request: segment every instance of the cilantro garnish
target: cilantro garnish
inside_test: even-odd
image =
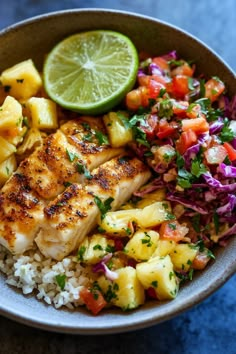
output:
[[[222,143],[227,142],[228,142],[232,141],[235,136],[235,134],[230,128],[227,121],[226,120],[224,127],[222,129],[221,133],[219,135],[220,138]]]
[[[192,77],[188,77],[188,86],[189,90],[193,91],[195,89],[194,86],[194,79]]]
[[[109,145],[109,141],[107,136],[100,131],[96,131],[95,134],[96,138],[97,138],[100,145],[106,144],[104,145]]]
[[[167,98],[168,99],[163,99],[159,104],[159,109],[158,113],[159,117],[171,117],[173,114],[173,105],[171,100]]]
[[[69,161],[72,162],[77,158],[78,158],[77,154],[74,153],[69,151],[67,148],[66,151]]]
[[[194,159],[191,166],[191,174],[198,178],[204,173],[207,172],[207,169],[204,164],[199,161],[200,160]]]
[[[84,174],[85,178],[90,179],[92,179],[92,176],[90,172],[83,164],[79,163],[77,163],[77,169],[78,173],[83,174]]]
[[[158,281],[152,281],[151,284],[154,288],[157,288],[158,286]]]
[[[85,246],[81,246],[78,251],[77,255],[77,259],[80,261],[82,261],[85,259],[83,258],[86,250],[86,247]]]
[[[59,274],[55,276],[55,279],[58,285],[61,289],[62,290],[64,290],[66,281],[66,275],[64,274]]]
[[[110,197],[103,202],[102,201],[98,196],[94,196],[94,200],[99,209],[101,213],[101,217],[102,221],[104,219],[105,215],[111,208],[111,203],[113,202],[114,198]]]

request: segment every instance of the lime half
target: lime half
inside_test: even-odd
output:
[[[113,31],[103,30],[96,30],[94,31],[84,32],[73,35],[63,40],[56,45],[48,55],[44,65],[43,71],[44,83],[47,94],[56,102],[63,107],[84,114],[90,114],[94,115],[103,113],[110,110],[120,102],[128,91],[131,90],[135,82],[138,68],[138,54],[134,45],[130,39],[124,35]]]

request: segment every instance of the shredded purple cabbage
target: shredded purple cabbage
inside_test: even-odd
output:
[[[224,123],[222,118],[218,118],[218,120],[213,122],[210,126],[209,129],[210,134],[216,134],[220,133],[223,127],[224,127]]]
[[[202,175],[208,185],[213,188],[217,189],[218,192],[232,192],[236,191],[236,183],[229,184],[223,185],[220,181],[213,177],[209,171]]]
[[[191,201],[184,198],[180,196],[175,196],[177,195],[171,194],[170,193],[166,195],[167,200],[177,202],[185,206],[186,207],[191,209],[199,213],[204,215],[208,214],[209,211],[205,208],[201,206],[196,202]]]
[[[236,167],[224,164],[225,163],[220,163],[222,164],[219,164],[218,168],[218,172],[220,172],[223,176],[228,178],[233,177],[231,178],[236,178]]]
[[[116,280],[118,278],[118,274],[116,272],[109,269],[106,264],[112,257],[112,253],[109,253],[103,257],[101,261],[94,265],[92,270],[93,270],[94,273],[101,272],[102,272],[105,274],[106,278],[112,281]]]

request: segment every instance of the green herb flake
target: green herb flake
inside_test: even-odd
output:
[[[16,82],[19,83],[23,83],[24,81],[24,79],[16,79]]]
[[[204,173],[207,172],[207,169],[205,165],[196,159],[194,159],[191,166],[191,174],[198,178]]]
[[[86,251],[86,247],[85,246],[81,246],[78,251],[77,256],[78,261],[81,261],[81,263],[84,259],[84,255]]]
[[[228,123],[226,120],[224,127],[222,129],[220,134],[219,135],[220,138],[222,143],[227,142],[228,142],[232,141],[235,136],[234,132],[232,131],[228,125]]]
[[[169,274],[169,279],[171,280],[173,278],[174,274],[175,273],[171,272]]]
[[[109,145],[109,140],[107,136],[100,131],[96,131],[95,134],[96,138],[97,138],[100,145]]]
[[[103,249],[101,245],[97,244],[95,246],[94,244],[93,250],[101,250],[102,252]]]
[[[68,181],[67,181],[63,183],[63,186],[67,188],[68,187],[72,185],[72,183]]]
[[[170,223],[168,223],[169,228],[173,230],[176,230],[177,227],[176,224]]]
[[[152,281],[151,284],[152,287],[157,288],[158,286],[158,281]]]
[[[188,86],[189,90],[193,91],[195,89],[194,86],[194,79],[192,77],[188,77]]]
[[[91,142],[92,140],[92,134],[90,133],[88,133],[83,136],[83,141],[86,141]]]
[[[59,274],[55,276],[55,279],[58,285],[61,289],[62,290],[64,290],[66,282],[66,275],[64,274]]]
[[[79,163],[77,163],[77,170],[79,174],[84,174],[85,178],[90,179],[92,179],[92,176],[90,172],[83,164]]]
[[[101,219],[103,220],[105,216],[106,213],[110,210],[111,210],[111,203],[113,202],[114,198],[110,197],[103,202],[101,200],[98,196],[94,196],[94,200],[100,211],[101,215]]]
[[[105,249],[106,252],[110,253],[114,253],[115,251],[115,247],[110,245],[107,245]]]
[[[11,86],[10,85],[6,85],[4,86],[4,90],[6,93],[10,92],[11,88]]]
[[[69,151],[70,150],[66,149],[66,153],[70,162],[72,162],[77,158],[78,158],[77,154],[74,153]]]

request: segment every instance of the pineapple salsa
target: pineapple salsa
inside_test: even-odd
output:
[[[132,198],[117,211],[111,211],[112,197],[103,202],[98,197],[95,201],[100,211],[100,215],[94,232],[84,238],[73,258],[90,272],[89,283],[81,288],[79,294],[83,304],[94,314],[109,306],[116,306],[124,310],[135,309],[149,299],[162,300],[171,300],[177,296],[179,287],[184,281],[192,280],[195,271],[203,270],[210,260],[214,260],[213,248],[215,244],[225,245],[229,237],[236,234],[236,99],[228,100],[224,83],[216,76],[210,78],[196,74],[196,66],[181,58],[174,51],[165,55],[153,57],[140,53],[140,61],[136,84],[133,90],[127,93],[124,100],[117,109],[107,113],[102,117],[107,133],[95,132],[101,145],[108,144],[115,148],[125,147],[148,165],[153,173],[150,181],[139,190],[133,194]],[[78,117],[76,113],[61,108],[46,95],[41,76],[31,60],[27,60],[1,72],[0,103],[0,183],[2,187],[21,162],[36,148],[42,144],[44,138],[54,131],[66,120]],[[66,286],[68,276],[63,273],[55,276],[55,281],[62,292]],[[81,171],[88,180],[92,177],[89,172],[81,165]],[[68,159],[73,162],[74,156],[68,152]],[[87,140],[92,136],[88,129]]]

